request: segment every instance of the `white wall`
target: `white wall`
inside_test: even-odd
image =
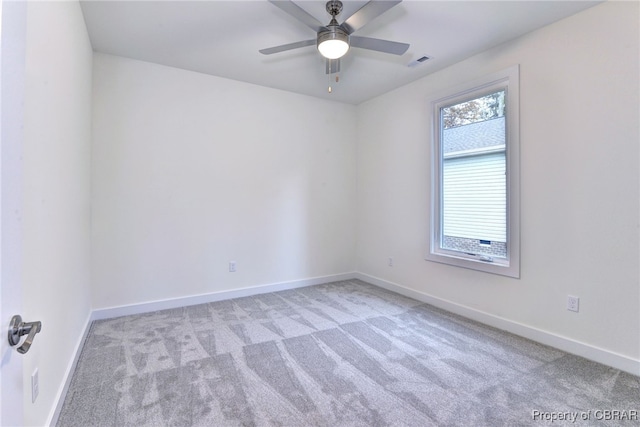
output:
[[[103,54],[94,54],[94,76],[92,194],[92,280],[94,309],[141,303],[317,277],[355,271],[355,181],[356,111],[355,107],[172,68]],[[237,261],[237,273],[228,273],[228,261]]]
[[[23,317],[25,321],[42,320],[42,332],[36,336],[30,351],[24,357],[24,425],[45,425],[50,418],[71,361],[90,314],[90,193],[91,85],[92,51],[78,2],[29,2],[27,12],[24,151],[23,282]],[[30,377],[35,368],[39,369],[40,394],[35,403],[31,402]]]
[[[607,2],[469,59],[402,88],[358,106],[358,271],[439,299],[557,335],[640,361],[639,267],[639,112],[638,61],[639,43],[637,2]],[[429,95],[508,67],[520,63],[521,195],[521,280],[425,261],[429,219]],[[580,296],[580,313],[566,311],[567,294]],[[394,267],[387,267],[387,257],[394,256]]]

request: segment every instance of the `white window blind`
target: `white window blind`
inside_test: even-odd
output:
[[[443,160],[443,234],[447,236],[502,242],[506,242],[506,194],[505,151],[495,153],[451,158]]]

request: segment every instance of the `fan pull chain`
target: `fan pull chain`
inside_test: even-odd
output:
[[[329,72],[328,77],[328,93],[332,93],[331,77],[334,75]],[[339,83],[339,75],[337,72],[335,75],[335,80],[336,84]],[[331,64],[331,59],[329,59],[329,71],[331,70],[332,69]]]

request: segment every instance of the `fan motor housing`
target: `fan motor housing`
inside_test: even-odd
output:
[[[317,40],[317,46],[319,46],[322,42],[330,40],[340,40],[345,42],[349,45],[349,34],[338,26],[334,26],[330,25],[327,31],[322,31],[318,33]]]

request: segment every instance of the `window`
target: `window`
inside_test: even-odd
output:
[[[431,219],[429,249],[426,256],[428,260],[519,278],[519,102],[518,66],[509,69],[447,92],[431,101],[433,124],[431,159],[432,176],[431,189]]]

